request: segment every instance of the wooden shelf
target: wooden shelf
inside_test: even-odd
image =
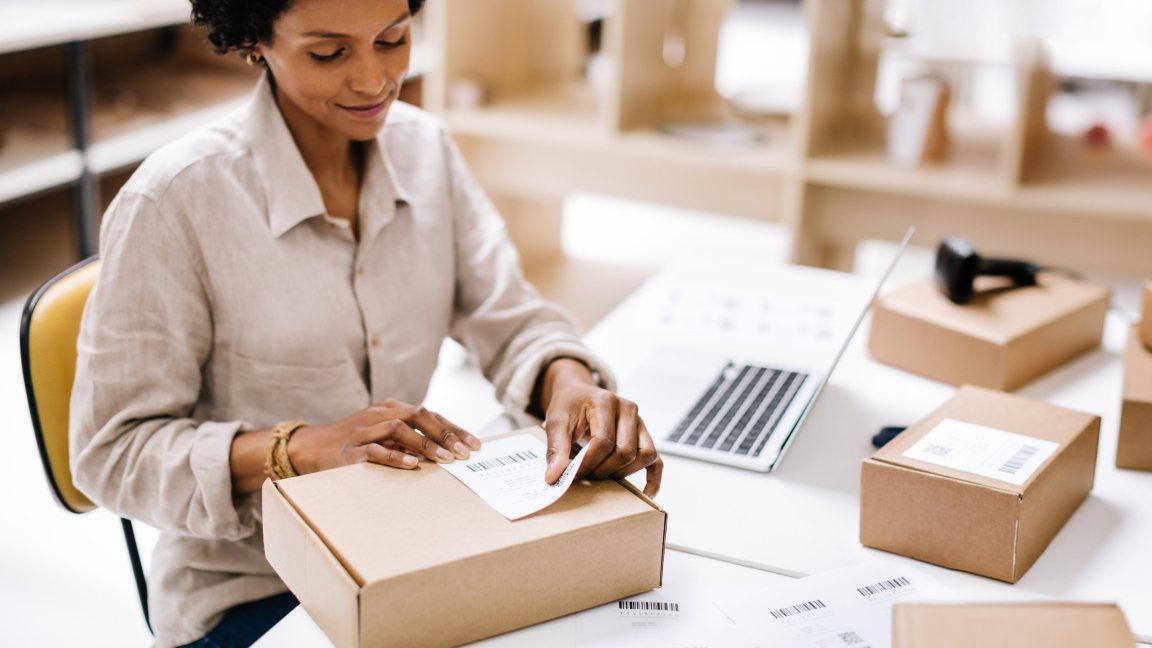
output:
[[[120,170],[138,163],[159,147],[225,115],[244,104],[244,97],[223,100],[211,105],[166,117],[145,117],[119,124],[115,130],[120,133],[94,142],[88,149],[88,169],[98,175]]]
[[[188,23],[190,10],[189,4],[183,0],[104,0],[97,2],[90,0],[37,0],[12,2],[0,4],[0,54],[104,37],[120,34]]]
[[[78,178],[83,168],[82,155],[73,149],[69,134],[63,95],[30,86],[8,88],[0,96],[0,204],[66,184]]]
[[[590,84],[573,81],[573,83],[553,85],[491,104],[469,109],[447,109],[444,114],[445,119],[454,132],[466,135],[484,134],[503,138],[532,139],[543,138],[547,141],[587,142],[591,137],[597,142],[604,141],[607,134],[598,117],[597,94]]]
[[[81,176],[84,162],[80,152],[69,147],[67,137],[63,133],[54,134],[20,131],[7,131],[0,153],[0,205],[72,182]]]
[[[811,158],[805,164],[804,177],[809,183],[929,197],[1000,201],[1009,198],[1014,191],[1002,178],[996,143],[988,141],[966,140],[957,145],[948,160],[937,164],[918,166],[903,165],[891,161],[886,152],[878,146],[858,145],[845,147],[843,151]]]
[[[1113,149],[1102,151],[1086,150],[1076,139],[1062,136],[1051,136],[1034,172],[1020,188],[1019,199],[1024,204],[1044,209],[1082,213],[1089,218],[1104,215],[1148,222],[1152,217],[1152,154],[1126,149]]]
[[[93,141],[88,150],[89,169],[94,173],[100,174],[124,168],[139,162],[158,147],[226,114],[244,104],[255,83],[255,75],[245,69],[240,71],[229,65],[205,64],[180,67],[168,63],[162,66],[140,69],[118,77],[98,81],[98,93],[93,112]]]

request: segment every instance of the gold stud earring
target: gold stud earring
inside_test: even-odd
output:
[[[249,66],[255,66],[261,63],[263,59],[261,55],[254,51],[249,51],[245,58],[246,61]]]

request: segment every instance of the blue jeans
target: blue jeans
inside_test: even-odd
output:
[[[294,595],[289,592],[267,598],[238,605],[228,610],[219,623],[202,638],[180,648],[248,648],[298,605],[298,601]]]

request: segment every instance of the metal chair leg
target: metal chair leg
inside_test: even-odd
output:
[[[125,518],[121,518],[122,527],[136,583],[138,593],[145,621],[149,631],[153,632],[150,620],[147,590],[147,585],[132,522]]]

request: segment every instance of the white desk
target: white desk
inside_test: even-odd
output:
[[[858,542],[858,486],[860,461],[873,452],[869,437],[883,425],[910,424],[950,397],[954,388],[870,361],[864,353],[867,325],[858,334],[779,470],[762,474],[665,455],[664,483],[657,501],[669,511],[668,545],[796,577],[891,555],[862,547]],[[1021,389],[1020,394],[1103,416],[1095,489],[1023,580],[1014,585],[916,562],[950,589],[958,600],[1050,599],[1119,601],[1140,641],[1152,642],[1152,551],[1152,473],[1118,470],[1113,467],[1121,382],[1120,356],[1126,328],[1121,317],[1110,314],[1103,349],[1091,352]],[[588,342],[620,373],[622,393],[629,394],[628,376],[649,353],[659,323],[655,305],[668,285],[655,282],[644,286],[589,333]],[[730,578],[750,583],[771,579],[772,574],[669,551],[665,583],[721,583]],[[714,264],[697,267],[685,276],[712,277],[721,285],[755,292],[757,284],[773,279],[774,265],[755,267],[745,262],[737,269]],[[320,646],[330,645],[305,612],[299,609],[273,630],[261,645]],[[489,640],[484,645],[542,645],[568,642],[570,616]],[[864,294],[868,282],[852,281]]]

